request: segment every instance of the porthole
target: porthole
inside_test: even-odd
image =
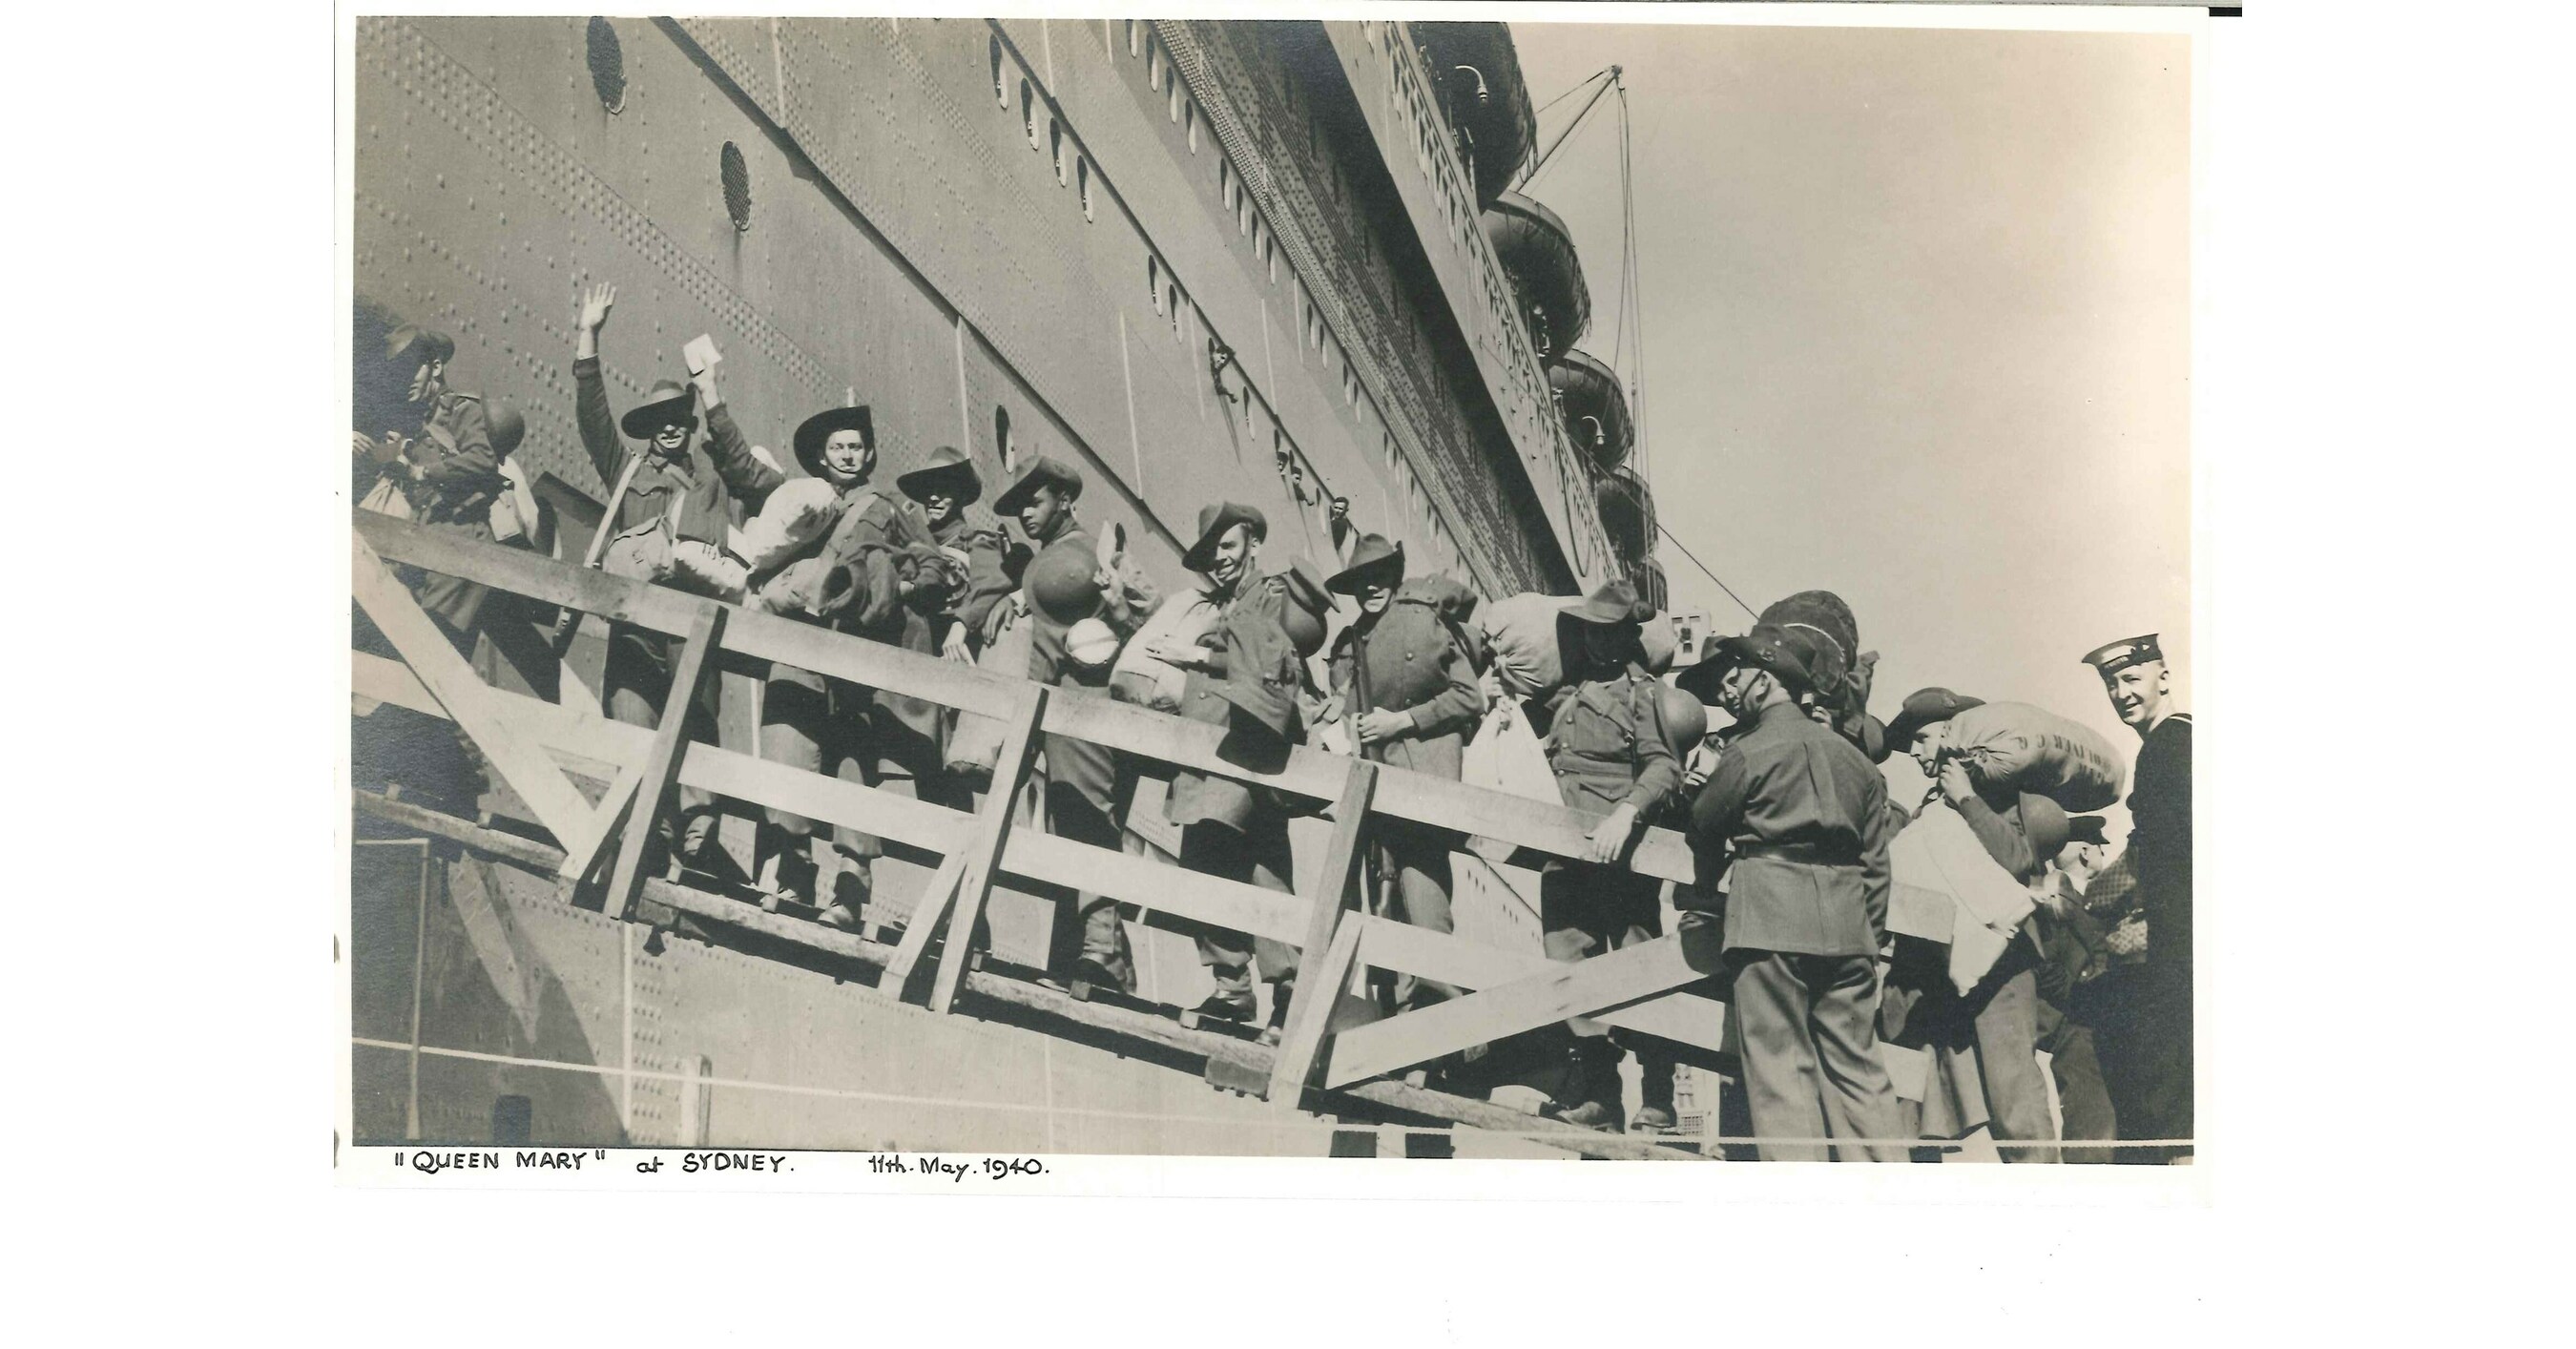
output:
[[[1185,102],[1185,125],[1187,149],[1195,155],[1199,147],[1199,117],[1195,102]]]
[[[1033,150],[1043,147],[1038,137],[1034,117],[1034,100],[1032,87],[1025,78],[1019,82],[1020,103],[1023,116],[1024,132]]]
[[[1008,93],[1003,71],[1003,51],[999,38],[997,34],[990,39],[990,69],[992,85],[999,106],[1008,108]]]
[[[1076,172],[1081,209],[1087,222],[1095,218],[1090,173],[1086,158],[1076,155]]]
[[[752,198],[747,163],[736,143],[727,140],[720,151],[720,176],[726,208],[737,231],[747,231],[751,220]]]
[[[1048,131],[1051,159],[1054,172],[1061,186],[1069,181],[1064,150],[1062,126],[1059,120],[1051,116]]]
[[[606,17],[592,16],[587,25],[587,60],[596,93],[606,111],[613,115],[621,112],[626,85],[621,44],[613,24]]]
[[[1164,312],[1163,294],[1161,284],[1161,271],[1158,258],[1149,255],[1148,264],[1148,289],[1149,303],[1158,315]]]
[[[1141,50],[1141,23],[1136,20],[1130,19],[1125,21],[1125,30],[1128,53],[1132,57],[1139,55]]]
[[[1006,473],[1015,472],[1017,467],[1016,451],[1012,440],[1010,416],[1007,409],[996,405],[994,416],[996,453]]]

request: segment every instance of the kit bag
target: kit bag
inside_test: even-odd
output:
[[[1002,720],[961,712],[948,743],[947,767],[949,772],[979,790],[990,783],[1008,727]],[[1036,615],[1019,613],[1007,602],[996,606],[993,622],[1000,625],[978,656],[977,666],[1022,681],[1029,677]]]
[[[2126,766],[2105,737],[2084,726],[2032,705],[1999,701],[1967,709],[1951,719],[1950,752],[1963,761],[1978,784],[2047,796],[2072,813],[2099,810],[2118,802],[2125,789]]]

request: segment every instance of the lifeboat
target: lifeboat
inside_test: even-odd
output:
[[[1480,210],[1489,206],[1511,183],[1533,152],[1537,137],[1535,114],[1507,24],[1488,22],[1428,22],[1409,25],[1426,69],[1434,81],[1463,159],[1471,171]]]
[[[1532,199],[1508,191],[1500,193],[1482,216],[1482,227],[1515,291],[1533,343],[1542,357],[1549,360],[1570,349],[1588,325],[1590,299],[1570,232],[1557,215]]]
[[[1629,578],[1641,597],[1658,613],[1669,612],[1669,588],[1667,575],[1658,561],[1649,558],[1638,563],[1631,570]]]
[[[1652,550],[1656,527],[1656,514],[1650,490],[1632,471],[1623,468],[1601,476],[1596,485],[1596,503],[1599,517],[1613,550],[1622,560],[1633,563],[1644,560]]]
[[[1614,469],[1624,462],[1633,445],[1634,432],[1621,382],[1609,367],[1583,351],[1570,350],[1548,368],[1549,383],[1572,442],[1599,472]]]

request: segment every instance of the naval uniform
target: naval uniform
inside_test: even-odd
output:
[[[1878,1050],[1874,1024],[1879,988],[1874,960],[1885,925],[1890,883],[1885,779],[1860,751],[1790,702],[1764,708],[1749,731],[1732,741],[1693,807],[1693,829],[1705,844],[1723,843],[1733,855],[1723,941],[1742,1046],[1742,1074],[1751,1126],[1758,1140],[1859,1139],[1877,1143],[1837,1143],[1834,1151],[1843,1160],[1903,1160],[1895,1098]],[[1821,1148],[1792,1141],[1760,1141],[1757,1150],[1764,1160],[1819,1160]]]
[[[2124,858],[2135,874],[2137,903],[2147,923],[2147,945],[2143,962],[2115,965],[2090,987],[2096,1020],[2096,1045],[2122,1139],[2191,1138],[2193,1131],[2192,825],[2191,718],[2176,712],[2162,719],[2146,736],[2137,759],[2129,805],[2134,825]],[[2118,1154],[2122,1162],[2161,1162],[2184,1149],[2130,1148]]]

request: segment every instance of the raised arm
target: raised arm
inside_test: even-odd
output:
[[[576,382],[576,424],[583,446],[603,484],[615,482],[627,452],[607,400],[598,357],[598,335],[614,303],[617,288],[607,283],[590,287],[580,301],[575,324],[576,346],[573,371]],[[604,526],[613,529],[614,520]]]
[[[752,452],[715,383],[713,366],[690,377],[699,394],[708,433],[707,451],[728,491],[752,511],[760,510],[770,492],[786,480],[785,475],[763,463]]]

